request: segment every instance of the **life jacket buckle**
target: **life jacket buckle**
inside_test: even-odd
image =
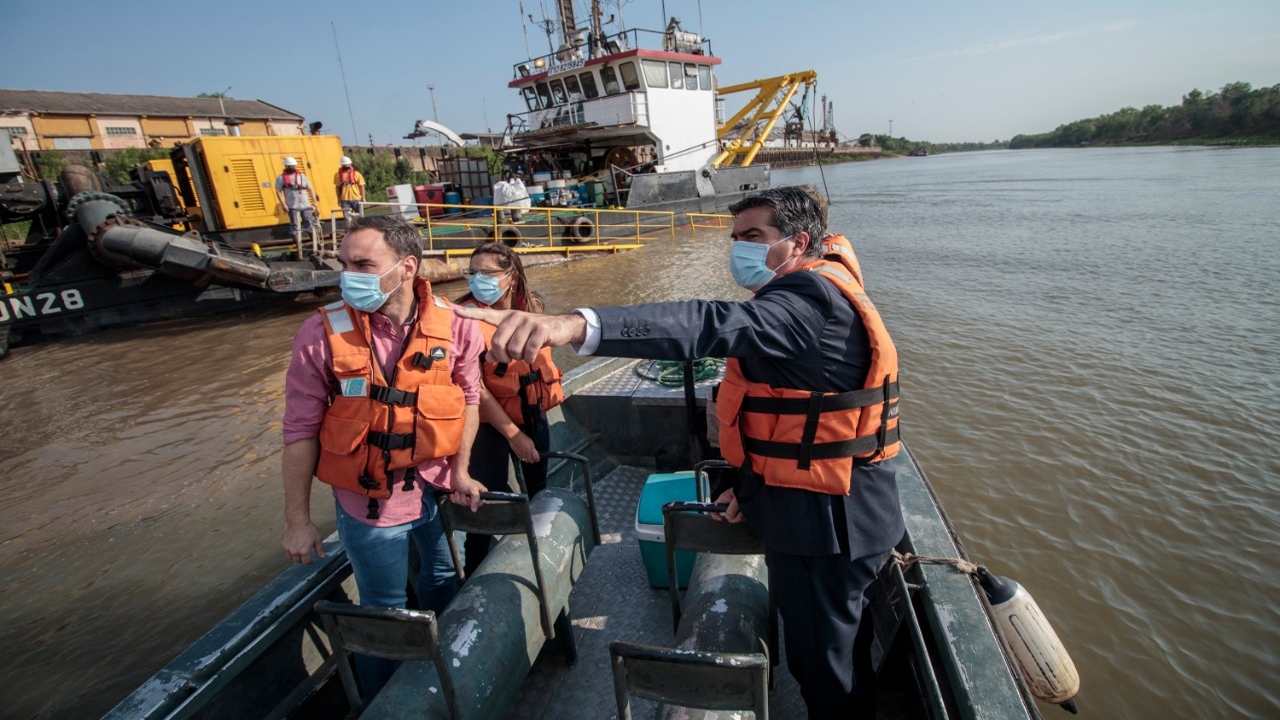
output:
[[[429,354],[425,354],[419,351],[414,354],[412,361],[412,365],[426,370],[431,370],[435,361],[443,361],[447,356],[446,350],[441,346],[436,346],[431,349]]]

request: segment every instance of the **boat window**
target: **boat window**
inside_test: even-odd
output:
[[[606,95],[615,95],[621,92],[614,69],[611,67],[605,66],[601,68],[601,79],[603,83],[604,90]]]
[[[684,65],[684,80],[686,89],[695,91],[699,89],[697,65],[690,63]]]
[[[712,81],[711,67],[707,65],[699,65],[698,67],[700,87],[703,90],[713,90]]]
[[[540,101],[541,107],[545,109],[551,107],[551,96],[548,84],[544,82],[540,82],[536,84],[537,93]]]
[[[622,79],[624,89],[628,91],[636,90],[640,88],[640,80],[633,62],[628,61],[619,64],[618,69]]]
[[[599,94],[593,73],[588,71],[582,73],[578,76],[581,82],[583,93],[587,99],[593,99],[599,96]]]
[[[581,95],[581,91],[578,80],[575,76],[570,75],[563,78],[564,84],[569,96],[570,100],[580,99],[582,98],[574,98]]]
[[[534,88],[530,86],[522,88],[522,94],[526,103],[527,107],[530,111],[539,109],[538,106],[537,97]]]
[[[671,86],[672,90],[680,90],[681,87],[685,87],[685,69],[681,67],[680,63],[669,63],[667,68],[671,69]]]
[[[550,87],[555,105],[562,105],[567,103],[567,99],[563,83],[560,79],[550,80]]]
[[[668,80],[666,66],[665,62],[653,60],[642,60],[642,67],[644,74],[646,86],[650,88],[664,88],[668,87]]]

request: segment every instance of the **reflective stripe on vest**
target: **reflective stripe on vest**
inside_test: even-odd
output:
[[[861,272],[860,265],[851,243],[846,236],[839,234],[829,234],[823,241],[823,254],[825,259],[841,263],[852,273],[855,282],[859,285],[866,285]]]
[[[823,259],[803,267],[835,285],[858,313],[869,335],[871,364],[861,389],[836,393],[779,388],[747,380],[737,359],[729,359],[716,403],[722,455],[733,465],[740,468],[749,457],[753,471],[769,485],[803,489],[830,494],[848,494],[853,466],[891,458],[898,453],[898,369],[896,349],[876,309],[846,263]]]
[[[338,302],[320,309],[333,357],[332,369],[338,384],[323,418],[320,434],[320,456],[315,476],[328,484],[376,499],[386,499],[392,494],[391,472],[455,454],[460,446],[465,408],[465,394],[452,380],[450,356],[452,350],[452,311],[448,302],[431,294],[430,284],[419,278],[414,281],[418,318],[410,331],[389,383],[371,345],[370,316]]]

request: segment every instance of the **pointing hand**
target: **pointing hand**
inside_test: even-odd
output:
[[[569,344],[581,344],[586,338],[586,320],[580,315],[574,314],[558,315],[543,315],[511,310],[500,310],[466,307],[455,305],[453,309],[458,316],[482,321],[497,327],[492,339],[491,354],[496,362],[509,362],[514,359],[520,359],[532,363],[542,347],[557,347]]]

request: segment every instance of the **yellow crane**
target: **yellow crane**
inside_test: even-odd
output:
[[[812,69],[776,77],[763,79],[717,89],[720,96],[751,90],[758,90],[757,96],[717,130],[717,139],[722,140],[733,131],[736,125],[754,111],[752,119],[747,123],[740,136],[730,141],[711,163],[713,167],[740,165],[745,166],[751,164],[775,125],[786,109],[791,99],[802,84],[809,86],[816,84],[817,74]],[[734,162],[740,158],[742,162]]]

